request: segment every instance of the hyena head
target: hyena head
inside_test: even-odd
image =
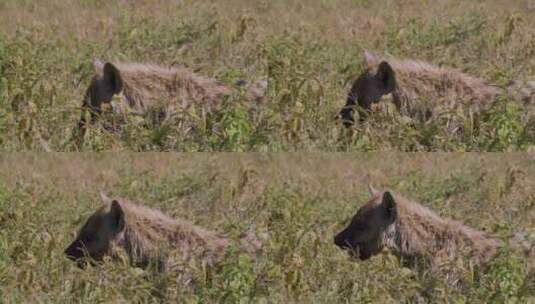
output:
[[[382,194],[370,188],[373,197],[370,201],[360,208],[347,227],[341,232],[336,235],[334,239],[335,244],[342,249],[347,250],[352,256],[365,260],[378,253],[383,249],[386,239],[391,236],[389,232],[394,228],[397,215],[396,203],[391,193],[387,191]]]
[[[83,143],[83,139],[86,132],[88,122],[86,115],[89,110],[92,124],[95,122],[97,117],[102,111],[102,105],[110,103],[114,95],[119,94],[123,89],[124,84],[120,72],[113,64],[109,63],[103,64],[99,61],[95,59],[94,65],[98,75],[93,78],[86,92],[83,102],[81,116],[77,129],[77,143],[79,147]]]
[[[110,254],[113,244],[117,242],[122,236],[125,226],[125,216],[121,205],[115,200],[111,200],[101,193],[104,205],[93,214],[89,218],[80,230],[75,240],[69,245],[65,251],[66,256],[77,263],[81,267],[85,266],[84,258],[88,257],[95,261],[101,261],[103,257]]]
[[[88,89],[85,97],[84,104],[89,106],[91,108],[100,108],[101,104],[110,103],[114,95],[119,94],[123,89],[123,82],[120,71],[111,63],[103,63],[97,60],[93,63],[98,75],[93,78]]]
[[[389,94],[395,89],[396,83],[395,72],[387,61],[382,61],[379,65],[375,75],[371,74],[369,70],[364,71],[356,80],[348,94],[346,104],[340,112],[340,118],[342,119],[344,126],[349,127],[354,123],[354,106],[358,103],[359,106],[365,110],[370,110],[372,104],[379,102],[383,95]]]

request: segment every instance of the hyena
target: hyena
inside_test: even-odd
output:
[[[490,261],[496,254],[500,244],[498,240],[484,232],[468,227],[457,221],[442,218],[428,208],[387,191],[379,192],[370,186],[371,200],[360,208],[347,227],[333,238],[337,246],[348,251],[350,255],[361,260],[366,260],[387,248],[398,257],[405,261],[419,261],[430,266],[431,270],[443,273],[447,270],[446,275],[449,282],[454,282],[458,280],[455,274],[455,269],[445,269],[454,262],[466,258],[474,265],[482,265]]]
[[[96,119],[103,111],[103,107],[110,106],[115,113],[130,114],[142,116],[153,115],[161,121],[175,112],[186,110],[193,106],[199,106],[205,112],[210,112],[215,110],[224,98],[237,93],[236,89],[225,85],[214,79],[198,75],[184,67],[165,67],[151,64],[112,62],[103,63],[96,59],[93,63],[96,73],[92,79],[83,101],[81,117],[78,126],[80,140],[82,140],[89,122],[94,123]],[[252,102],[263,102],[265,88],[260,85],[264,82],[259,82],[245,93],[245,99]],[[119,96],[119,100],[116,104],[112,102],[114,96]],[[90,121],[87,120],[87,112],[90,112]]]
[[[199,259],[208,265],[214,265],[221,259],[225,249],[233,244],[232,240],[220,234],[201,228],[183,220],[174,219],[156,210],[119,198],[112,200],[101,192],[102,205],[89,218],[80,230],[76,238],[65,250],[65,255],[82,267],[89,261],[95,262],[102,261],[105,257],[118,258],[125,255],[132,265],[145,268],[149,265],[155,265],[159,271],[173,270],[176,261],[185,261],[194,257]],[[252,256],[261,247],[260,243],[247,236],[234,244],[238,250]]]
[[[359,118],[363,119],[370,112],[372,104],[379,103],[383,96],[391,94],[393,103],[398,111],[404,115],[418,119],[424,122],[439,114],[460,110],[477,114],[488,110],[495,100],[498,94],[504,93],[500,88],[488,84],[483,80],[473,77],[454,69],[436,66],[426,62],[414,60],[384,59],[365,50],[364,55],[364,63],[367,68],[356,80],[349,91],[345,105],[339,115],[345,127],[349,127],[354,124],[354,114],[357,104],[362,112]],[[528,81],[523,89],[516,84],[507,89],[514,99],[519,99],[526,103],[532,101],[535,90],[535,81]],[[378,71],[373,73],[374,68]]]

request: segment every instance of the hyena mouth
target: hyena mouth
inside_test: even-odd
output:
[[[346,250],[351,258],[354,259],[362,259],[362,253],[359,247],[358,246],[354,246],[354,247],[347,248]]]
[[[68,259],[76,263],[79,268],[84,269],[88,264],[92,264],[93,265],[95,261],[91,259],[85,247],[81,242],[78,241],[74,241],[64,252],[64,253]]]
[[[81,248],[83,247],[81,243],[76,241],[67,247],[67,248],[64,252],[64,253],[67,257],[69,259],[72,261],[76,261],[84,256],[84,250]]]
[[[350,241],[337,237],[335,239],[335,244],[341,249],[345,251],[353,258],[359,258],[361,255],[358,245],[353,245]]]
[[[83,269],[84,269],[89,266],[93,266],[93,267],[98,265],[98,262],[91,258],[85,255],[84,256],[78,257],[68,256],[69,259],[75,263],[78,268]]]
[[[80,258],[75,261],[78,268],[83,269],[85,269],[88,265],[95,266],[96,265],[93,260],[92,260],[85,258]]]
[[[358,258],[363,261],[369,259],[371,256],[371,254],[367,252],[361,250],[360,249]]]
[[[66,252],[66,255],[68,259],[72,261],[81,269],[85,269],[89,261],[84,255],[79,256],[75,254],[70,254]]]
[[[343,107],[338,116],[344,126],[344,127],[348,128],[355,124],[354,114],[354,110],[353,107],[349,106],[350,107]]]
[[[337,246],[346,251],[351,258],[354,259],[366,260],[370,258],[371,254],[370,253],[366,251],[361,249],[361,248],[358,244],[356,245],[352,244],[347,241],[345,241],[339,244],[337,242]]]
[[[346,250],[352,259],[364,261],[369,259],[372,255],[368,252],[365,251],[361,249],[357,246],[346,249]]]

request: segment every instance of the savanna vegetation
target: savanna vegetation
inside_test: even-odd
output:
[[[530,155],[422,154],[380,154],[290,154],[284,155],[256,154],[228,155],[192,154],[172,155],[150,154],[122,154],[120,158],[112,154],[60,155],[49,154],[3,155],[0,160],[0,175],[0,293],[2,303],[119,303],[127,303],[166,301],[188,303],[533,303],[535,299],[535,189],[532,182],[535,174],[535,161]],[[250,231],[263,241],[263,248],[254,259],[230,249],[216,268],[202,268],[200,263],[191,262],[195,284],[189,288],[176,284],[174,273],[158,274],[149,270],[132,267],[121,261],[110,261],[81,270],[63,255],[63,250],[73,239],[77,230],[100,204],[99,190],[104,190],[111,196],[121,196],[161,210],[168,214],[235,238],[245,231]],[[358,208],[368,200],[367,184],[370,180],[377,188],[389,188],[422,203],[442,216],[459,220],[472,227],[490,232],[502,241],[503,245],[495,259],[481,269],[473,269],[467,262],[455,265],[464,280],[461,286],[450,287],[438,276],[424,268],[417,271],[406,267],[387,251],[364,262],[355,261],[333,244],[333,236],[344,227]]]
[[[492,109],[480,116],[450,112],[463,125],[462,132],[449,133],[439,119],[424,124],[408,120],[392,111],[375,113],[371,118],[346,131],[333,119],[345,102],[346,93],[355,77],[363,71],[361,55],[364,48],[383,55],[425,60],[440,65],[456,68],[503,88],[515,81],[527,81],[535,75],[535,25],[532,16],[534,5],[529,1],[397,1],[338,0],[326,1],[291,0],[255,1],[234,0],[220,1],[162,0],[152,1],[59,1],[5,0],[0,3],[0,144],[3,150],[88,151],[114,150],[235,151],[318,151],[419,150],[427,151],[488,150],[496,151],[532,149],[535,141],[535,122],[532,104],[524,104],[506,95],[500,96]],[[73,129],[79,120],[81,103],[93,72],[91,63],[94,58],[105,60],[134,61],[186,66],[200,74],[216,78],[232,87],[243,80],[251,84],[263,79],[268,81],[266,104],[258,110],[250,111],[246,102],[238,96],[225,100],[221,111],[207,115],[187,113],[187,122],[172,120],[155,125],[131,118],[119,132],[109,132],[97,125],[91,129],[83,146],[79,147],[73,142]]]

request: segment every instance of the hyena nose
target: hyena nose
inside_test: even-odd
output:
[[[71,261],[76,261],[77,259],[77,258],[73,252],[73,251],[68,248],[64,251],[64,253],[68,259],[73,260]]]
[[[79,258],[83,256],[83,252],[76,242],[72,244],[66,249],[65,249],[64,253],[67,257],[68,258],[73,261],[77,261]]]
[[[353,109],[351,108],[344,108],[340,111],[339,116],[342,121],[342,124],[347,128],[351,127],[354,123],[355,121],[353,115]]]
[[[334,241],[335,245],[341,248],[342,249],[348,248],[348,244],[346,239],[343,235],[339,234],[334,237]]]

